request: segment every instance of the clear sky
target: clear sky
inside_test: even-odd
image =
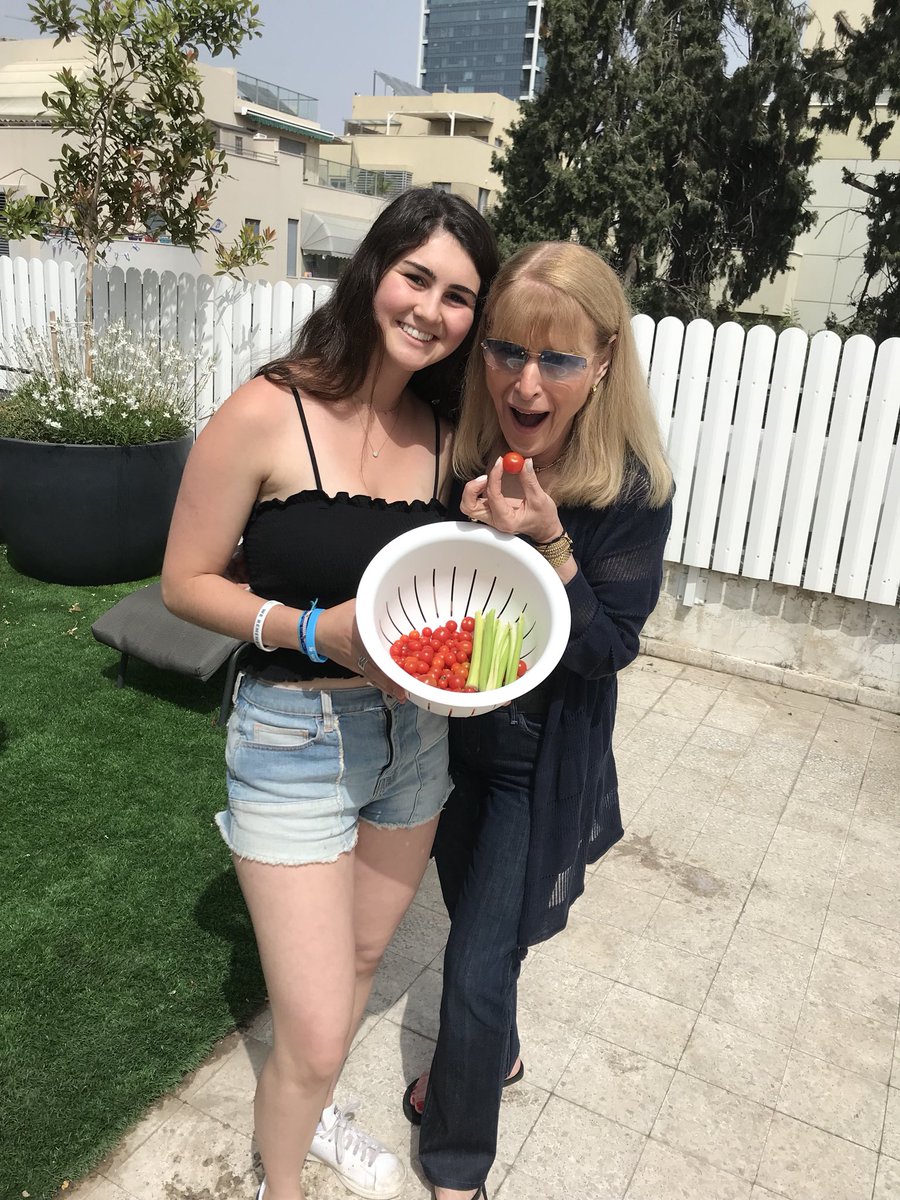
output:
[[[344,119],[350,117],[353,92],[372,94],[375,69],[417,83],[420,0],[258,0],[259,16],[263,23],[262,37],[245,44],[239,60],[240,69],[265,80],[316,97],[319,101],[319,120],[323,127],[342,134]],[[30,37],[41,36],[30,21],[27,0],[0,0],[0,37]],[[382,95],[386,90],[379,80],[374,91]],[[233,65],[230,59],[221,57],[218,65]]]

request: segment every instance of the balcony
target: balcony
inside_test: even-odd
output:
[[[318,99],[282,87],[242,73],[237,72],[237,91],[240,98],[254,104],[268,108],[297,118],[316,122],[318,118]]]
[[[403,169],[369,170],[324,159],[306,160],[304,182],[319,186],[370,196],[389,199],[412,187],[412,176],[410,171]]]

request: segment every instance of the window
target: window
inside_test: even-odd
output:
[[[237,154],[242,155],[244,151],[244,140],[242,135],[235,135],[234,142],[234,149]]]
[[[298,233],[299,222],[295,219],[289,219],[287,223],[287,250],[286,273],[288,277],[296,277],[297,271]]]
[[[477,209],[479,213],[483,215],[486,213],[489,194],[489,189],[479,187],[478,192],[478,196]]]
[[[245,218],[243,223],[245,228],[249,230],[251,233],[259,235],[260,231],[260,219]]]
[[[278,140],[278,147],[280,152],[299,157],[305,157],[307,147],[305,143],[296,139],[282,136]]]
[[[451,191],[451,183],[447,182],[433,182],[432,189],[437,192],[450,193]]]

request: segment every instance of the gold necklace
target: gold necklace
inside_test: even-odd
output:
[[[358,406],[355,410],[363,430],[365,442],[373,458],[377,459],[391,436],[399,418],[399,412],[402,402],[401,400],[392,410],[386,410],[394,413],[394,419],[384,439],[378,449],[373,448],[372,444],[369,437],[367,425],[363,421]],[[375,410],[370,409],[370,415]]]
[[[554,460],[550,463],[542,466],[535,466],[535,473],[539,473],[547,471],[557,466],[561,462],[562,462],[566,455],[568,447]]]

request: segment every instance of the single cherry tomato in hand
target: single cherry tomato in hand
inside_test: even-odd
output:
[[[514,451],[510,451],[505,454],[502,459],[503,470],[508,473],[513,474],[519,474],[523,470],[525,463],[524,457],[520,454]]]

